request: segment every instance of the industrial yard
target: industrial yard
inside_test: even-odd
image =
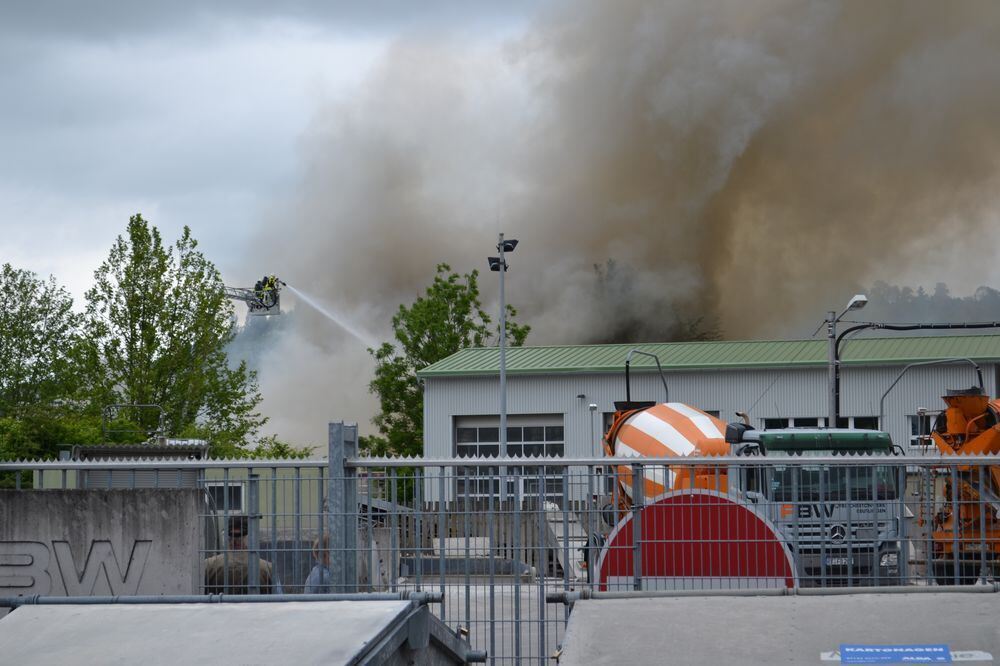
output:
[[[82,3],[0,3],[0,375],[0,663],[322,664],[870,664],[1000,662],[1000,279],[1000,3],[921,0],[680,0],[322,3]]]

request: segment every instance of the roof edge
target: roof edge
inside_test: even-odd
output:
[[[815,346],[825,344],[823,338],[784,340],[736,340],[714,341],[625,343],[578,345],[543,345],[518,347],[513,350],[564,350],[568,352],[584,350],[647,349],[651,347],[668,348],[672,347],[783,344],[795,345],[805,343]],[[771,368],[822,367],[827,364],[825,359],[790,360],[776,361],[740,361],[715,363],[663,364],[666,372],[685,370],[710,370]],[[445,377],[494,376],[499,374],[499,368],[447,369],[434,368],[459,355],[478,354],[498,351],[498,347],[470,347],[459,351],[418,371],[415,375],[421,379]],[[610,374],[620,372],[623,366],[592,366],[518,369],[508,366],[506,374],[523,376],[544,375]],[[969,341],[986,340],[1000,340],[1000,334],[977,334],[973,335],[924,336],[877,336],[860,338],[852,341],[853,345],[860,343],[937,341],[945,339]],[[943,358],[938,355],[917,352],[909,355],[877,358],[852,359],[848,356],[840,360],[844,366],[891,366],[910,362]],[[1000,360],[1000,355],[967,354],[968,358],[979,362]],[[653,364],[640,361],[632,366],[634,372],[653,371]]]

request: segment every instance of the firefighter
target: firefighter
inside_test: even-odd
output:
[[[249,594],[251,591],[249,586],[251,561],[247,543],[248,525],[248,517],[244,515],[229,516],[227,530],[228,536],[227,553],[220,553],[205,560],[205,594]],[[270,562],[257,556],[260,594],[270,594],[274,592],[273,568]]]
[[[269,308],[275,304],[277,295],[277,279],[275,275],[265,276],[263,281],[263,285],[260,299],[265,306]]]

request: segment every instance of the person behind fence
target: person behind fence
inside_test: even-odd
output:
[[[305,582],[304,593],[309,594],[323,594],[333,592],[331,580],[330,564],[329,535],[325,533],[321,539],[316,539],[313,544],[313,557],[316,564],[310,572]]]
[[[229,516],[227,529],[228,541],[226,551],[208,558],[205,563],[205,594],[250,594],[250,567],[252,558],[247,546],[248,522],[247,516]],[[259,567],[259,590],[261,594],[272,594],[272,564],[257,556]]]

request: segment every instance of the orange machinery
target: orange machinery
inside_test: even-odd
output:
[[[952,474],[949,470],[941,497],[941,508],[933,517],[933,549],[935,577],[940,584],[970,584],[978,581],[984,565],[989,568],[1000,553],[1000,466],[959,465]],[[976,455],[1000,453],[1000,399],[990,400],[978,386],[965,390],[950,390],[943,399],[947,406],[936,421],[930,436],[942,455]]]

